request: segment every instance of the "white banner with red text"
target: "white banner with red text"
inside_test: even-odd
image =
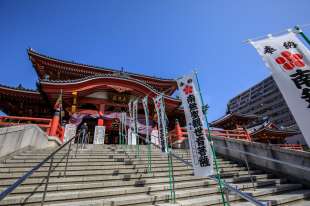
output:
[[[156,110],[157,116],[158,122],[157,120],[158,126],[158,134],[159,142],[161,149],[161,150],[163,153],[167,153],[168,152],[167,136],[168,135],[166,121],[166,115],[165,110],[163,94],[162,96],[161,94],[152,100],[154,100],[154,105]]]
[[[190,74],[192,75],[185,76],[177,80],[178,85],[181,99],[182,99],[182,106],[183,104],[187,125],[188,141],[190,148],[191,157],[195,176],[208,176],[213,175],[214,171],[213,164],[213,157],[210,143],[208,140],[205,129],[206,125],[204,115],[202,109],[202,105],[200,95],[197,89],[195,81],[194,74]]]
[[[294,32],[289,32],[280,36],[270,37],[256,41],[251,41],[251,43],[262,57],[265,63],[272,73],[272,75],[282,94],[302,133],[309,147],[310,145],[310,52]]]

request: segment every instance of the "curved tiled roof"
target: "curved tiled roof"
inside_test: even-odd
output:
[[[80,66],[85,68],[94,69],[98,69],[100,70],[114,73],[115,72],[121,72],[120,70],[108,68],[106,67],[102,67],[86,64],[78,63],[71,61],[66,60],[62,60],[39,53],[30,48],[29,50],[28,48],[28,52],[29,56],[31,54],[44,58],[45,58],[62,63],[70,64],[74,66]],[[154,79],[154,80],[174,82],[176,83],[176,80],[167,78],[162,78],[153,76],[145,75],[129,72],[122,72],[129,75],[136,76],[144,77]]]
[[[0,83],[0,88],[11,90],[16,91],[24,92],[28,92],[33,93],[40,94],[39,91],[32,89],[28,89],[21,86],[13,87],[14,86],[9,86],[1,84]]]
[[[210,126],[215,127],[226,122],[226,121],[230,121],[230,118],[235,117],[243,119],[253,120],[258,118],[259,116],[252,114],[245,114],[239,113],[233,112],[235,113],[230,113],[210,123]]]

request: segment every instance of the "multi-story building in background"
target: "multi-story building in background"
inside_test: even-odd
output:
[[[232,99],[228,103],[227,108],[229,112],[237,112],[245,114],[255,114],[259,116],[263,119],[268,119],[279,127],[286,128],[284,127],[289,127],[292,129],[297,129],[299,130],[294,118],[289,109],[272,76],[270,76],[259,83],[238,95]]]
[[[272,76],[265,79],[252,87],[233,98],[228,102],[227,107],[227,113],[231,113],[236,112],[244,114],[254,114],[260,116],[260,121],[256,123],[261,123],[267,120],[276,124],[279,128],[286,129],[292,129],[300,131],[297,124],[286,103],[281,93]],[[305,145],[306,143],[301,133],[286,139],[286,143],[300,143]],[[255,125],[247,125],[250,127]]]

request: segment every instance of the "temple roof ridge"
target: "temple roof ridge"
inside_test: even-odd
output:
[[[116,72],[123,73],[130,75],[137,76],[145,77],[162,81],[177,81],[174,79],[166,78],[162,78],[160,77],[147,75],[124,71],[116,69],[109,68],[105,67],[97,66],[89,64],[78,63],[73,61],[65,60],[63,60],[53,57],[40,53],[36,51],[31,48],[30,48],[27,50],[29,55],[31,54],[42,57],[43,58],[47,58],[51,60],[57,61],[57,62],[70,64],[74,66],[79,66],[86,67],[92,69],[97,69],[114,73]]]
[[[38,93],[40,92],[36,89],[33,89],[25,88],[19,85],[17,86],[11,86],[0,84],[0,87],[7,89],[18,90],[18,91],[22,91],[31,92]]]

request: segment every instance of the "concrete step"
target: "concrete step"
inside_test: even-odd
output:
[[[61,160],[67,153],[66,149],[55,156],[55,165],[59,165],[51,174],[50,183],[48,187],[45,205],[55,206],[74,205],[133,205],[138,206],[155,205],[168,206],[170,197],[167,157],[158,150],[152,150],[152,164],[154,173],[147,174],[147,147],[141,144],[141,159],[136,158],[136,147],[132,146],[124,153],[124,146],[118,145],[86,145],[87,149],[78,151],[77,156],[73,155],[75,145],[73,145],[68,164],[67,177],[62,177],[66,159]],[[221,170],[221,175],[224,181],[262,200],[273,199],[273,205],[284,204],[289,204],[295,201],[299,201],[301,205],[308,202],[304,199],[309,196],[310,192],[299,184],[289,184],[285,178],[278,178],[271,174],[266,173],[260,170],[252,170],[248,171],[246,167],[221,157],[217,157]],[[191,167],[185,165],[181,162],[174,160],[174,174],[177,202],[174,206],[179,205],[216,205],[221,203],[221,199],[216,182],[207,178],[193,176]],[[51,153],[54,149],[23,152],[0,164],[0,191],[2,191],[19,177]],[[45,184],[42,184],[47,173],[49,165],[48,163],[43,166],[0,203],[0,205],[40,205]],[[175,150],[177,154],[190,162],[190,156],[187,150]],[[233,205],[247,204],[234,195],[229,195]]]
[[[155,184],[150,186],[138,187],[122,187],[101,189],[73,190],[66,192],[49,192],[46,201],[52,201],[71,200],[89,198],[96,198],[101,197],[105,200],[105,204],[112,205],[124,205],[122,201],[119,200],[123,198],[127,200],[131,198],[131,196],[137,197],[138,196],[144,196],[143,200],[141,199],[130,200],[135,203],[140,203],[145,201],[145,194],[150,195],[157,198],[156,200],[167,200],[167,191],[169,191],[169,184]],[[214,194],[218,193],[218,189],[216,185],[210,185],[209,182],[198,183],[196,182],[190,182],[193,184],[185,183],[175,183],[176,195],[180,197],[188,197],[204,195],[209,194]],[[42,192],[33,193],[28,199],[27,195],[12,195],[0,204],[12,204],[25,203],[25,199],[27,203],[38,202],[40,201],[42,196]],[[248,188],[252,186],[251,184],[242,184],[237,187],[244,188]],[[265,185],[274,185],[276,180],[271,181],[267,179]]]
[[[73,190],[66,192],[49,192],[47,198],[46,196],[46,201],[51,201],[70,200],[75,199],[96,198],[101,197],[105,200],[105,204],[112,205],[125,205],[130,203],[126,201],[126,204],[124,204],[119,200],[123,198],[128,200],[132,196],[136,198],[130,201],[136,203],[144,202],[146,200],[144,196],[143,200],[135,197],[147,194],[160,199],[157,200],[166,200],[167,196],[167,192],[165,192],[169,190],[169,183],[165,184],[155,184],[150,186],[138,187],[128,186],[130,187],[122,187],[101,189]],[[210,185],[209,182],[203,182],[201,183],[195,182],[185,183],[175,183],[176,195],[182,197],[211,194],[217,193],[218,189],[216,185]],[[12,195],[4,200],[0,204],[8,204],[6,205],[24,203],[40,202],[42,196],[42,192],[32,193],[31,198],[26,195]],[[238,186],[240,187],[247,188],[252,186],[249,184],[247,185],[243,184]],[[276,183],[272,181],[268,181],[267,185],[272,185]]]
[[[87,170],[106,169],[131,169],[129,168],[138,169],[147,168],[149,164],[138,164],[128,165],[124,164],[112,165],[103,165],[100,163],[96,164],[98,165],[72,165],[71,163],[70,167],[67,167],[67,170],[73,170],[71,171],[78,170]],[[20,167],[6,167],[0,168],[0,173],[22,172],[27,172],[33,167],[24,165],[23,166],[19,164]],[[239,165],[238,164],[228,163],[224,163],[226,164],[222,164],[220,168],[230,168],[239,167]],[[167,163],[159,164],[157,164],[153,162],[152,164],[153,168],[163,167],[167,167]],[[181,163],[177,163],[172,166],[175,168],[183,167],[186,168],[192,168]],[[38,171],[48,171],[49,166],[50,165],[46,164],[45,165],[41,167]],[[65,169],[65,163],[64,161],[62,165],[57,167],[57,169],[61,170]]]
[[[301,190],[296,190],[284,193],[285,194],[270,195],[259,197],[258,200],[262,201],[266,201],[270,202],[271,205],[284,205],[282,204],[289,205],[300,205],[302,204],[300,203],[304,203],[308,202],[307,206],[309,206],[310,201],[300,201],[299,203],[301,204],[292,203],[290,202],[293,202],[307,198],[309,198],[310,196],[310,189],[299,189]],[[247,202],[240,202],[238,203],[232,203],[231,206],[251,206],[253,205]]]
[[[84,169],[71,171],[70,170],[66,172],[66,176],[74,176],[93,175],[111,175],[115,176],[119,175],[135,173],[145,173],[148,171],[144,168],[140,169],[136,169],[133,168],[129,169],[106,169],[86,170],[82,170]],[[0,173],[0,179],[17,178],[23,175],[25,173],[23,172],[15,172],[13,173]],[[225,168],[221,169],[222,173],[228,172],[245,171],[246,169],[247,168],[239,167],[231,167],[229,168]],[[175,167],[173,172],[183,172],[187,174],[192,172],[192,168],[182,167]],[[51,173],[51,177],[58,177],[64,174],[64,170],[60,170],[56,168],[55,170],[53,169]],[[34,177],[44,177],[48,174],[46,171],[37,171],[31,176]],[[153,168],[153,172],[168,172],[168,166],[164,167],[157,167]]]
[[[98,175],[75,176],[68,177],[64,177],[60,175],[59,177],[51,177],[50,180],[50,184],[56,183],[81,182],[102,181],[128,181],[133,180],[135,181],[144,179],[161,178],[168,177],[167,173],[163,173],[143,174],[140,173],[138,174],[121,175],[115,176],[104,176],[100,174]],[[24,185],[33,184],[40,184],[44,178],[40,177],[32,177],[34,178],[29,178],[23,183]],[[16,179],[8,179],[8,178],[0,181],[0,186],[6,186],[10,185],[14,183]],[[191,172],[184,173],[175,172],[174,175],[176,178],[181,176],[185,176],[193,178],[197,178],[193,176]],[[231,173],[231,177],[235,176],[239,176],[248,175],[248,171],[242,171],[238,172]],[[261,174],[261,171],[254,171],[250,173],[257,174]],[[269,177],[271,176],[269,175],[264,175]]]
[[[217,194],[218,195],[211,195],[199,197],[195,197],[187,199],[182,200],[182,199],[177,200],[177,203],[183,206],[201,206],[210,205],[221,204],[222,200],[221,201],[221,196]],[[267,194],[271,195],[276,194],[280,192],[284,192],[289,191],[296,190],[300,189],[303,186],[299,184],[282,184],[284,185],[279,185],[262,188],[258,189],[261,191],[257,192],[253,192],[252,195],[255,197],[259,196],[263,194]],[[229,200],[232,202],[238,200],[240,200],[240,197],[235,195],[229,195]],[[257,188],[256,191],[258,190]]]
[[[49,184],[48,191],[56,191],[75,190],[97,188],[115,187],[128,186],[135,186],[139,187],[143,186],[147,186],[155,184],[168,184],[170,178],[166,177],[167,178],[153,178],[140,180],[130,181],[103,181],[99,180],[95,181],[79,182],[67,182],[53,183]],[[187,184],[188,187],[192,187],[196,184],[195,186],[199,186],[214,185],[217,183],[207,178],[202,178],[191,176],[181,176],[179,177],[175,177],[175,182],[178,184]],[[257,187],[268,184],[284,183],[286,181],[283,179],[270,179],[265,175],[258,175],[254,177],[257,181],[253,183]],[[15,193],[23,193],[31,191],[43,191],[44,184],[39,187],[35,184],[36,185],[23,185],[12,192]],[[233,179],[223,179],[229,183],[233,183]],[[0,191],[5,189],[5,187],[0,187]],[[252,187],[252,183],[247,186],[248,187]]]

